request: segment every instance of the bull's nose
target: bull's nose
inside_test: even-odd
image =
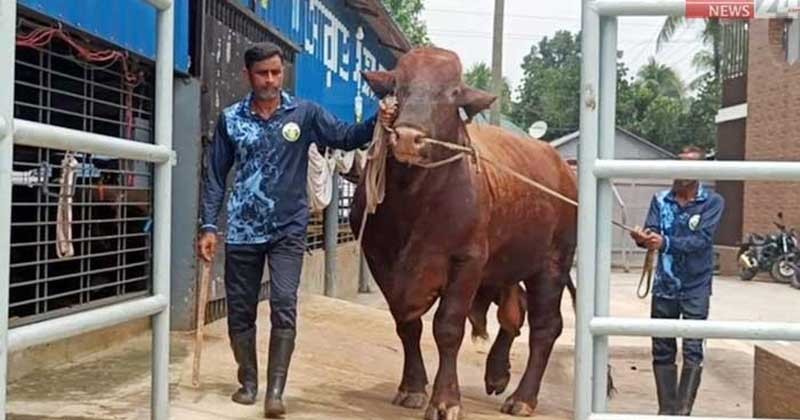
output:
[[[423,141],[424,133],[421,131],[414,128],[408,127],[397,127],[395,131],[396,131],[398,143],[409,146],[412,146],[417,149],[421,148],[424,144]]]

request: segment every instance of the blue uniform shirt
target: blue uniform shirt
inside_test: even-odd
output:
[[[695,198],[684,207],[679,205],[672,190],[662,191],[653,197],[644,227],[660,234],[665,238],[660,252],[653,290],[654,296],[667,299],[678,299],[710,295],[714,261],[713,239],[719,224],[724,207],[724,199],[718,194],[708,190],[701,185]]]
[[[204,187],[201,220],[203,231],[217,231],[216,224],[225,194],[226,178],[232,166],[236,164],[235,177],[227,207],[227,244],[264,244],[292,235],[305,235],[309,216],[307,184],[308,150],[311,143],[342,150],[351,150],[361,147],[371,140],[377,118],[373,117],[361,124],[349,125],[337,119],[317,104],[293,98],[283,92],[279,108],[266,121],[251,108],[252,93],[243,100],[225,109],[219,116],[210,150],[208,169]]]

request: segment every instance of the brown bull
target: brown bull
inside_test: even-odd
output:
[[[535,411],[542,378],[555,341],[562,331],[561,299],[565,287],[572,284],[569,274],[576,246],[576,208],[523,183],[489,164],[481,163],[479,172],[473,159],[464,159],[430,170],[414,165],[435,162],[451,157],[457,152],[423,141],[432,138],[473,147],[482,155],[573,199],[577,196],[576,179],[557,151],[544,142],[525,139],[493,126],[464,125],[459,113],[459,107],[470,117],[489,107],[496,97],[468,87],[461,80],[462,67],[459,58],[448,50],[421,47],[404,55],[392,72],[369,72],[364,75],[377,95],[396,94],[399,108],[395,128],[397,135],[386,168],[386,196],[376,213],[367,217],[362,244],[367,262],[391,309],[405,353],[403,374],[395,404],[420,409],[427,400],[426,387],[428,380],[420,349],[421,317],[439,300],[433,325],[440,361],[425,419],[457,419],[461,405],[456,363],[468,316],[479,336],[485,334],[485,314],[491,301],[498,303],[501,329],[486,361],[486,392],[501,394],[510,380],[508,352],[523,323],[527,306],[530,329],[529,361],[519,385],[502,407],[504,413],[527,416]],[[358,232],[366,199],[363,181],[357,190],[350,224]]]

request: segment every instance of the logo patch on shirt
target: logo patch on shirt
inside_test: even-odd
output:
[[[696,214],[689,219],[689,229],[693,231],[696,231],[700,224],[701,220],[701,216],[698,214]]]
[[[285,140],[291,142],[296,142],[300,138],[301,132],[300,128],[298,124],[294,122],[289,122],[283,126],[282,130],[282,134]]]

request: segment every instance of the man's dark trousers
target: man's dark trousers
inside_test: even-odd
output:
[[[270,277],[271,338],[271,346],[280,344],[277,339],[285,341],[281,357],[286,365],[277,367],[283,374],[284,379],[294,342],[297,312],[297,297],[305,247],[305,237],[286,237],[272,243],[247,245],[226,244],[225,257],[225,283],[228,319],[228,329],[234,356],[238,365],[238,379],[242,387],[233,397],[234,401],[249,404],[254,403],[258,387],[258,374],[256,344],[256,328],[257,310],[265,263],[268,262]],[[271,362],[275,355],[270,354]]]
[[[659,405],[659,414],[687,416],[691,414],[692,409],[701,377],[704,354],[703,339],[682,338],[683,364],[679,385],[678,383],[676,362],[677,350],[676,338],[653,337],[652,342],[653,366],[655,375]],[[668,299],[654,296],[651,308],[651,317],[655,319],[670,319],[707,320],[709,311],[710,294],[702,294],[697,296]]]
[[[709,298],[707,294],[696,297],[688,297],[672,299],[668,299],[654,296],[651,308],[651,318],[673,319],[707,320],[709,312]],[[659,338],[655,337],[652,341],[652,352],[654,364],[662,365],[675,363],[677,352],[676,338]],[[703,339],[682,339],[683,361],[695,365],[702,365],[703,359]]]

